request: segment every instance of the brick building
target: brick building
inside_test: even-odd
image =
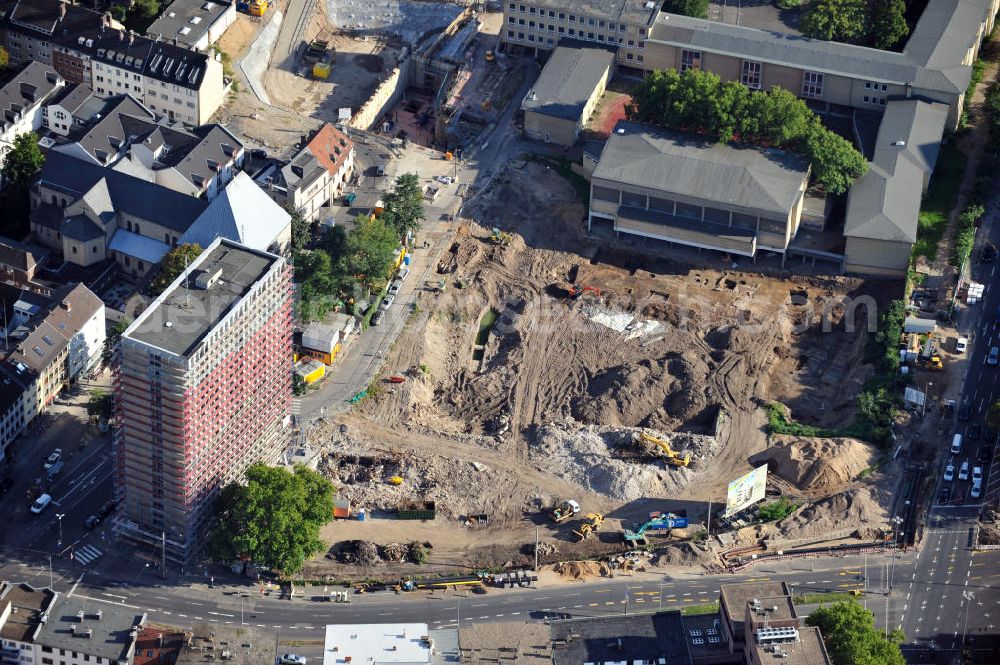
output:
[[[123,500],[120,527],[125,538],[158,546],[164,538],[168,558],[183,563],[192,556],[213,500],[222,485],[241,479],[251,463],[276,461],[284,447],[292,394],[292,301],[291,268],[283,258],[220,239],[211,244],[167,290],[131,325],[122,338],[119,362],[115,371],[116,429],[114,442],[116,496]]]

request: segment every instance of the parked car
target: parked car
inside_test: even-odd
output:
[[[969,421],[971,414],[971,405],[969,402],[965,402],[960,406],[958,417],[960,421]]]
[[[974,424],[969,427],[967,434],[968,439],[974,441],[980,439],[982,431],[982,427],[978,424]]]
[[[959,470],[958,476],[959,480],[967,480],[969,476],[969,470],[970,466],[968,460],[963,461]]]
[[[402,281],[398,279],[393,281],[388,290],[388,294],[397,295],[402,287]]]
[[[97,514],[92,514],[86,518],[85,523],[86,529],[91,530],[97,527],[101,523],[101,519]]]
[[[404,282],[410,273],[410,268],[404,264],[398,271],[397,275],[397,279]]]
[[[970,497],[974,499],[980,498],[981,494],[982,481],[973,482],[970,492]]]
[[[974,484],[978,482],[982,483],[983,473],[982,467],[978,466],[974,466],[972,472],[972,479]]]
[[[951,492],[951,486],[943,486],[940,492],[938,499],[938,503],[945,504],[950,500]]]
[[[955,353],[959,354],[963,354],[966,352],[968,344],[968,338],[964,337],[960,337],[956,340],[955,349]]]
[[[954,480],[954,475],[955,469],[954,465],[950,464],[946,466],[944,474],[944,480],[949,482]]]
[[[374,313],[370,320],[370,326],[378,326],[382,321],[385,315],[385,311],[380,309]]]
[[[393,303],[395,298],[394,294],[390,293],[384,298],[380,305],[379,309],[384,312],[389,309]]]
[[[52,501],[51,495],[47,494],[43,494],[38,497],[32,505],[30,510],[34,514],[40,514],[45,510]]]
[[[113,500],[109,500],[103,504],[99,510],[98,514],[101,518],[105,518],[112,514],[115,510],[118,504]]]
[[[51,468],[61,460],[62,452],[61,448],[56,448],[48,457],[45,461],[44,468],[47,472]]]
[[[992,456],[992,452],[991,450],[992,444],[987,444],[985,443],[979,447],[977,457],[977,461],[981,464],[985,465],[991,460]]]
[[[295,654],[283,654],[279,660],[282,665],[305,665],[307,659],[299,655]]]
[[[987,364],[991,366],[995,366],[1000,364],[1000,347],[996,346],[991,346],[987,360]]]
[[[985,263],[989,263],[993,261],[996,255],[997,251],[995,246],[991,243],[986,243],[982,248],[980,258],[981,262]]]
[[[56,463],[47,469],[47,477],[50,483],[62,470],[65,464],[61,461],[57,461]]]

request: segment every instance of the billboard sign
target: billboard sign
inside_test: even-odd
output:
[[[763,499],[765,495],[767,472],[767,464],[765,464],[729,483],[727,490],[727,495],[725,515],[729,516],[741,511]]]

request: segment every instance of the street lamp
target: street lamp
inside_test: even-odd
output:
[[[59,528],[59,535],[58,539],[57,546],[61,546],[63,540],[62,525],[62,520],[66,515],[63,513],[57,513],[55,516],[58,522]]]
[[[898,550],[901,533],[900,528],[901,525],[904,521],[902,517],[897,515],[892,518],[892,521],[895,525],[893,537],[894,547],[891,554],[891,562],[889,584],[890,592],[893,587],[894,575],[894,563],[896,556],[896,551]]]
[[[927,404],[930,398],[930,390],[933,385],[931,381],[928,381],[926,387],[925,393],[923,401],[923,405],[921,417],[923,418],[926,412]]]

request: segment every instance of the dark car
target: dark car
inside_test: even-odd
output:
[[[975,424],[970,426],[967,432],[967,438],[974,441],[979,440],[981,436],[982,432],[982,428],[979,424]]]
[[[997,251],[995,246],[991,243],[986,243],[983,247],[981,251],[980,260],[984,263],[989,263],[993,261],[996,255]]]
[[[982,464],[985,465],[991,460],[992,456],[992,445],[984,443],[984,444],[980,446],[977,456],[977,461]]]
[[[102,505],[99,511],[99,515],[101,518],[105,518],[112,514],[115,510],[117,506],[116,502],[113,500],[109,500]]]
[[[969,421],[971,414],[971,404],[968,402],[964,402],[959,409],[959,413],[958,417],[960,421]]]
[[[378,310],[372,317],[370,321],[370,326],[378,326],[381,322],[385,315],[385,310]]]
[[[98,515],[92,514],[86,518],[85,522],[85,526],[89,531],[95,528],[101,523],[101,519]]]
[[[938,503],[944,504],[948,502],[950,498],[951,494],[951,486],[944,486],[940,491],[938,499]]]

